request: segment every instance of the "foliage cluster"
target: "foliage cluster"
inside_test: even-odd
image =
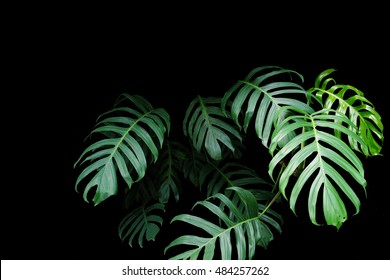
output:
[[[155,108],[144,96],[122,93],[112,109],[99,116],[95,126],[86,140],[91,142],[73,166],[81,169],[75,184],[77,192],[84,182],[83,198],[97,205],[113,195],[123,194],[123,202],[128,212],[119,225],[118,229],[119,237],[133,246],[135,242],[142,247],[144,242],[154,240],[165,220],[164,212],[170,204],[178,202],[183,192],[191,184],[202,192],[204,199],[195,203],[194,207],[203,208],[208,215],[202,216],[186,213],[178,213],[170,222],[186,223],[194,228],[194,232],[173,238],[164,250],[166,255],[174,247],[177,253],[169,259],[253,259],[257,246],[266,248],[276,233],[282,233],[283,216],[272,208],[276,202],[286,202],[295,214],[297,204],[306,202],[308,215],[313,224],[335,226],[338,230],[349,216],[359,213],[362,195],[367,185],[362,162],[365,158],[380,155],[384,139],[381,118],[374,106],[359,89],[347,84],[338,84],[332,76],[335,69],[327,69],[318,75],[311,89],[302,88],[303,76],[295,71],[275,66],[264,66],[253,69],[243,80],[238,81],[222,96],[196,96],[188,106],[182,124],[183,133],[187,143],[170,138],[171,115],[163,108]],[[271,158],[268,167],[268,178],[264,178],[243,163],[242,156],[245,149],[245,137],[249,130],[253,131],[260,140],[259,149],[267,149]],[[125,186],[121,192],[121,182]]]

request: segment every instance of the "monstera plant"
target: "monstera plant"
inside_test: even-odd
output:
[[[163,108],[155,107],[141,95],[124,93],[119,96],[112,109],[100,115],[86,140],[88,144],[73,167],[79,171],[75,186],[78,193],[82,187],[84,200],[97,205],[114,195],[123,197],[123,204],[127,212],[118,226],[119,238],[133,246],[136,242],[141,248],[145,242],[153,241],[161,231],[163,223],[186,224],[181,236],[174,236],[166,244],[164,253],[168,259],[254,259],[257,246],[266,248],[275,235],[282,232],[283,223],[282,206],[275,210],[275,205],[286,205],[286,211],[293,211],[297,216],[296,207],[303,204],[313,225],[329,225],[339,229],[350,216],[359,213],[361,201],[365,196],[367,183],[362,162],[368,157],[381,155],[384,137],[381,118],[374,106],[359,89],[347,84],[338,84],[332,75],[336,69],[327,69],[318,75],[310,89],[303,88],[303,76],[295,71],[275,66],[263,66],[254,69],[242,80],[238,81],[221,96],[194,96],[183,117],[182,128],[185,141],[170,138],[171,115]],[[261,173],[246,164],[242,157],[246,150],[246,136],[251,131],[258,139],[258,149],[262,149],[269,154],[268,170]],[[193,209],[176,215],[167,221],[166,209],[179,201],[190,185],[198,191],[200,200],[194,202]]]

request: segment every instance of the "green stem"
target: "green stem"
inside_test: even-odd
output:
[[[271,200],[272,201],[269,201],[267,205],[264,209],[260,214],[258,217],[259,218],[268,210],[277,199],[280,195],[281,193],[279,189],[278,190],[278,191]],[[285,168],[283,165],[282,167],[275,182],[275,184],[273,190],[275,190],[278,186],[279,180],[282,173]]]
[[[267,205],[264,209],[258,216],[257,218],[260,218],[263,214],[267,212],[267,211],[277,199],[280,195],[281,194],[280,190],[279,190],[272,199]]]

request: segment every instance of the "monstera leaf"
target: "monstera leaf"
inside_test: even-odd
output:
[[[204,165],[200,171],[200,183],[201,187],[206,188],[207,192],[207,197],[214,195],[219,192],[223,192],[225,188],[232,187],[256,186],[263,185],[271,185],[266,181],[258,176],[254,171],[254,170],[238,163],[230,162],[225,163],[222,167],[218,167],[216,163],[210,162]]]
[[[137,108],[134,109],[129,106],[117,107],[103,114],[97,119],[97,123],[90,135],[97,133],[104,136],[86,148],[74,165],[86,165],[77,178],[75,187],[77,192],[79,183],[83,180],[89,180],[84,191],[84,200],[88,202],[88,194],[92,187],[97,186],[95,194],[93,198],[95,205],[99,204],[110,196],[117,194],[118,186],[117,169],[129,188],[130,188],[135,181],[139,181],[144,177],[148,162],[147,156],[149,151],[153,157],[153,161],[157,161],[159,150],[163,144],[165,132],[169,133],[170,121],[168,113],[163,108],[154,109],[150,103],[141,96],[133,95],[129,95],[125,93],[120,96],[116,105],[122,104],[124,102],[129,102]]]
[[[244,80],[239,81],[224,94],[221,105],[225,115],[228,111],[227,105],[232,97],[233,99],[230,111],[233,119],[238,126],[243,128],[246,133],[253,115],[256,115],[254,125],[257,136],[262,140],[262,144],[266,147],[268,146],[273,129],[276,115],[280,108],[284,106],[291,106],[309,113],[315,112],[307,103],[317,98],[305,90],[299,84],[288,81],[280,80],[277,78],[286,76],[291,78],[292,75],[298,76],[303,82],[303,77],[297,72],[274,66],[264,66],[253,69]],[[276,123],[280,123],[283,119],[289,115],[289,111],[284,109],[283,114],[279,114]],[[293,131],[291,135],[286,135],[286,139],[281,139],[279,145],[283,146],[285,142],[294,137]],[[243,122],[241,119],[241,113],[244,113]],[[303,97],[301,102],[299,96]]]
[[[199,181],[200,175],[200,171],[205,164],[207,164],[207,156],[203,153],[197,153],[191,145],[190,147],[187,151],[187,155],[183,162],[182,170],[183,172],[184,177],[190,181],[193,185],[197,187],[200,185]]]
[[[380,115],[375,109],[372,103],[364,96],[363,92],[352,86],[348,85],[343,85],[337,84],[333,78],[327,77],[336,70],[334,69],[329,69],[322,72],[317,78],[315,82],[315,86],[309,90],[312,93],[321,99],[325,108],[331,109],[332,108],[341,113],[347,115],[354,125],[355,126],[348,126],[348,128],[359,135],[368,146],[361,146],[353,137],[348,137],[349,145],[355,150],[361,152],[367,156],[372,156],[379,155],[381,150],[384,137],[383,136],[383,126]],[[336,135],[340,138],[340,133],[336,130]]]
[[[164,143],[163,148],[161,152],[158,160],[155,166],[153,166],[155,172],[154,173],[159,194],[159,201],[164,204],[168,202],[172,194],[176,202],[179,201],[181,189],[181,182],[182,170],[183,162],[186,157],[186,149],[181,143],[167,139]]]
[[[120,223],[118,229],[119,235],[122,240],[124,240],[128,238],[128,242],[131,247],[133,246],[133,240],[138,236],[137,240],[140,247],[143,247],[144,240],[149,241],[153,241],[160,230],[163,222],[163,218],[156,213],[159,211],[165,212],[165,208],[164,204],[159,203],[155,203],[150,205],[143,205],[135,209],[125,216]]]
[[[204,207],[214,214],[223,225],[216,224],[206,219],[194,215],[186,214],[181,214],[173,218],[172,222],[179,221],[187,223],[205,231],[210,237],[204,237],[193,235],[184,235],[177,238],[170,243],[165,249],[165,253],[171,248],[179,245],[190,246],[192,248],[169,259],[196,259],[201,258],[209,261],[215,257],[215,251],[218,245],[221,260],[232,259],[233,255],[238,259],[253,259],[255,254],[256,246],[267,247],[268,243],[273,239],[273,234],[267,223],[275,227],[280,232],[280,227],[278,223],[274,218],[263,213],[259,213],[260,209],[255,196],[249,191],[239,187],[230,187],[226,190],[235,192],[239,198],[242,207],[237,207],[238,203],[235,203],[224,194],[218,193],[204,201],[200,201],[195,205],[200,205]],[[211,202],[213,200],[220,201],[219,206]]]
[[[308,209],[310,218],[313,223],[318,225],[316,216],[318,200],[321,191],[323,213],[327,224],[339,228],[347,218],[347,212],[343,197],[348,198],[354,206],[357,214],[360,208],[360,200],[348,182],[344,179],[343,174],[348,174],[365,188],[366,184],[363,167],[359,158],[346,143],[334,135],[335,130],[348,136],[366,149],[366,145],[360,136],[355,133],[356,127],[346,116],[335,110],[324,109],[315,113],[290,116],[277,126],[273,134],[269,151],[273,157],[269,165],[269,173],[272,178],[275,169],[285,157],[291,158],[279,178],[279,189],[286,199],[286,189],[292,181],[293,185],[289,199],[290,207],[294,212],[298,197],[305,185],[310,184],[310,188],[308,200]],[[297,136],[289,142],[274,155],[279,140],[283,139],[285,135],[298,130]],[[297,179],[292,180],[292,176],[299,167],[303,168]],[[347,128],[352,126],[355,130]]]
[[[230,124],[230,118],[228,118],[223,114],[220,106],[221,102],[220,98],[211,97],[205,98],[198,96],[189,104],[183,122],[183,129],[185,136],[188,136],[192,142],[193,147],[194,147],[198,153],[204,147],[211,158],[215,160],[220,160],[223,155],[221,144],[226,147],[234,153],[235,152],[234,139],[242,140],[241,136],[233,124]]]

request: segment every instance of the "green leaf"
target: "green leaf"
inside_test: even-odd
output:
[[[119,225],[118,230],[119,235],[122,240],[128,239],[129,244],[132,248],[133,244],[133,240],[138,236],[138,244],[142,249],[144,240],[149,241],[154,241],[156,236],[160,232],[160,227],[163,222],[163,218],[155,212],[159,210],[165,212],[165,208],[164,204],[159,203],[155,203],[148,206],[144,205],[138,207],[133,210],[123,218]]]
[[[190,145],[190,149],[187,150],[186,156],[183,162],[183,166],[182,169],[184,177],[190,181],[194,186],[200,186],[200,173],[203,166],[207,165],[207,159],[204,153],[199,153],[191,146]]]
[[[295,71],[283,69],[275,66],[265,66],[256,68],[250,72],[244,80],[240,80],[224,94],[221,105],[222,109],[225,114],[229,113],[226,108],[232,98],[233,99],[230,111],[232,117],[236,124],[246,132],[253,117],[255,116],[254,126],[257,136],[261,139],[264,146],[268,147],[271,135],[274,128],[274,123],[278,124],[291,113],[286,110],[282,114],[278,114],[279,109],[285,106],[295,107],[305,112],[310,113],[315,112],[307,103],[313,99],[317,100],[315,96],[304,90],[301,85],[288,81],[279,81],[278,78],[284,75],[290,78],[294,75],[298,76],[303,83],[303,77]],[[278,144],[281,146],[293,136],[288,135]],[[299,100],[298,96],[302,96],[303,101]],[[241,118],[242,113],[244,119]]]
[[[373,105],[364,95],[362,91],[350,85],[343,85],[337,84],[333,78],[327,77],[336,70],[334,69],[327,69],[318,76],[315,82],[315,86],[308,91],[314,94],[324,103],[324,108],[333,109],[348,116],[348,117],[354,125],[348,125],[348,128],[361,137],[366,145],[361,145],[352,137],[348,136],[348,141],[351,148],[362,153],[367,156],[374,156],[379,155],[382,148],[384,139],[383,132],[384,127],[379,114],[375,109]],[[335,135],[338,137],[342,137],[339,131],[335,130]]]
[[[344,172],[351,175],[351,179],[355,179],[365,189],[364,169],[360,160],[350,147],[339,138],[333,135],[333,130],[337,130],[351,138],[365,148],[365,144],[359,135],[355,134],[353,130],[348,129],[345,125],[354,127],[350,120],[339,112],[325,109],[310,115],[292,116],[287,118],[275,129],[270,147],[270,152],[273,157],[269,165],[269,173],[272,178],[274,170],[283,159],[290,157],[289,162],[280,175],[279,189],[286,199],[286,189],[292,180],[292,176],[299,166],[303,168],[292,188],[289,198],[290,207],[294,212],[298,197],[304,187],[311,182],[308,201],[308,211],[312,223],[318,225],[316,215],[319,194],[322,189],[322,206],[325,219],[327,224],[339,228],[347,218],[346,208],[340,191],[351,201],[355,208],[355,215],[360,211],[360,200],[350,185],[343,176]],[[297,137],[291,140],[274,155],[279,140],[292,131],[297,132]]]
[[[225,163],[222,167],[218,167],[214,162],[209,162],[203,165],[202,169],[200,171],[200,186],[207,189],[207,197],[211,196],[219,192],[223,192],[226,188],[231,187],[235,187],[254,186],[258,187],[265,184],[271,186],[273,186],[265,180],[261,178],[256,174],[254,170],[243,165],[238,163],[233,162],[229,162]]]
[[[170,248],[178,246],[190,247],[191,248],[170,258],[171,259],[197,259],[201,258],[207,260],[214,259],[217,247],[219,247],[220,259],[231,259],[235,253],[238,259],[253,259],[255,252],[255,246],[261,246],[266,247],[273,237],[272,233],[265,222],[261,220],[261,216],[265,213],[259,213],[259,205],[254,195],[249,191],[239,187],[230,187],[227,191],[234,192],[239,201],[229,199],[225,194],[218,193],[204,201],[201,201],[196,204],[204,207],[217,217],[219,221],[222,221],[223,225],[218,225],[204,218],[188,214],[181,214],[173,218],[171,222],[179,221],[189,224],[202,230],[209,236],[205,237],[190,235],[183,235],[173,240],[165,249],[165,254]],[[216,201],[219,205],[212,202]],[[243,208],[237,205],[243,205]]]
[[[219,160],[223,158],[223,146],[228,148],[231,152],[235,153],[234,138],[237,138],[241,143],[242,139],[240,134],[234,126],[234,124],[230,124],[230,119],[224,116],[220,107],[221,99],[212,97],[204,98],[198,95],[190,104],[186,111],[185,117],[183,121],[183,129],[185,136],[188,136],[197,152],[200,152],[204,148],[212,159]]]
[[[97,205],[112,195],[117,194],[118,188],[117,169],[129,188],[135,183],[144,177],[147,167],[147,159],[148,151],[152,152],[151,153],[155,162],[158,157],[158,153],[163,143],[165,133],[169,133],[170,122],[169,116],[164,109],[153,109],[148,101],[140,96],[133,96],[126,94],[122,94],[118,99],[117,105],[122,102],[129,101],[137,108],[119,107],[115,108],[99,116],[96,124],[90,135],[98,134],[104,137],[91,144],[84,150],[79,158],[74,165],[74,169],[78,166],[84,165],[84,169],[80,173],[76,181],[75,188],[77,192],[80,181],[89,180],[84,190],[84,200],[88,203],[88,194],[95,185],[96,189],[93,199],[95,205]],[[116,115],[120,113],[124,115]]]
[[[186,155],[187,150],[181,143],[167,139],[167,140],[164,144],[158,160],[153,167],[154,171],[153,175],[154,175],[156,181],[155,185],[157,186],[159,195],[159,201],[164,204],[168,202],[172,194],[176,202],[179,201],[181,189],[181,181],[183,161],[186,159],[187,153]]]

